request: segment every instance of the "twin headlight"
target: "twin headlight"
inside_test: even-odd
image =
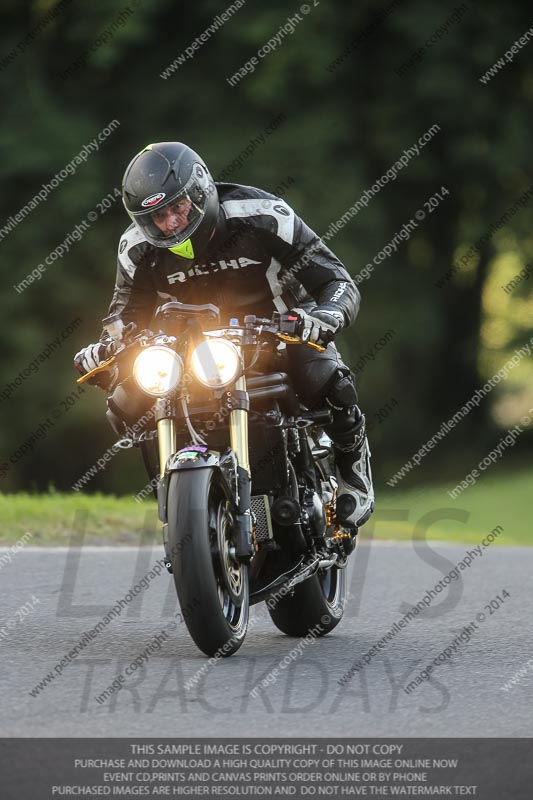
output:
[[[133,372],[134,379],[140,389],[150,395],[156,397],[163,396],[174,390],[179,385],[184,372],[182,359],[170,348],[160,345],[145,348],[137,357],[134,363]]]
[[[191,360],[191,369],[196,379],[204,386],[208,388],[222,388],[229,384],[237,377],[240,366],[240,358],[238,348],[227,340],[213,338],[200,343],[193,352]]]
[[[183,360],[170,348],[159,344],[144,349],[136,358],[133,369],[134,379],[140,389],[151,396],[158,397],[166,395],[176,389],[183,377],[184,371]],[[222,339],[211,339],[199,344],[193,352],[191,360],[191,369],[194,376],[206,388],[222,388],[229,384],[237,377],[240,367],[240,358],[238,349],[232,343]]]

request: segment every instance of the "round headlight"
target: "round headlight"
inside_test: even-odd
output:
[[[213,338],[199,344],[193,352],[191,360],[191,369],[198,381],[207,388],[220,388],[226,386],[236,379],[240,369],[240,355],[236,346],[227,340]]]
[[[164,396],[175,389],[180,382],[183,374],[183,364],[181,358],[170,348],[163,346],[152,346],[143,350],[136,358],[133,369],[133,376],[138,387],[147,394],[156,397]]]

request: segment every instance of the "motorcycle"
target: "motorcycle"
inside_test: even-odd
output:
[[[321,428],[332,420],[328,407],[309,409],[300,403],[286,373],[275,370],[279,351],[288,346],[322,347],[298,337],[298,317],[275,312],[271,319],[248,315],[221,328],[218,307],[168,302],[157,309],[151,329],[138,332],[115,317],[103,321],[112,341],[108,348],[108,361],[77,380],[81,383],[106,370],[118,370],[118,376],[132,376],[137,388],[152,401],[152,428],[139,436],[156,438],[159,457],[156,491],[168,572],[172,573],[183,617],[194,643],[208,656],[230,656],[238,650],[246,637],[250,605],[265,601],[274,625],[287,636],[325,635],[334,629],[342,618],[346,592],[345,569],[358,530],[335,522],[337,485],[332,469],[332,442]]]

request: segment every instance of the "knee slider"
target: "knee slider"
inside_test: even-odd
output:
[[[331,385],[326,399],[335,409],[347,409],[357,405],[357,395],[354,378],[351,372],[346,372],[338,369],[336,375]]]

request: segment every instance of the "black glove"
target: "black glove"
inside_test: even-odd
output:
[[[101,342],[95,344],[91,344],[81,349],[74,357],[74,365],[79,372],[83,375],[89,372],[98,366],[106,360],[106,345]]]
[[[299,308],[293,309],[290,313],[298,316],[300,323],[298,332],[303,342],[311,342],[325,346],[334,339],[336,334],[341,330],[344,324],[344,317],[341,311],[332,311],[324,309],[319,306],[308,312]]]
[[[88,345],[77,353],[74,359],[74,365],[80,374],[84,375],[107,360],[113,354],[111,353],[113,342],[104,343],[100,342],[94,344]],[[118,375],[118,368],[114,365],[88,379],[88,383],[100,387],[105,391],[109,392],[114,388]]]

